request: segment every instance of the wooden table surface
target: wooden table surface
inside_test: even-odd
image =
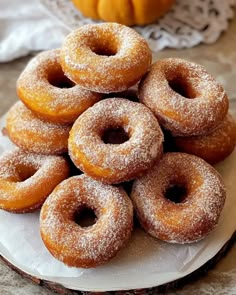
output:
[[[236,19],[231,22],[229,30],[213,45],[202,45],[192,49],[180,50],[165,50],[154,55],[154,60],[166,57],[172,57],[174,56],[188,59],[203,65],[224,85],[230,99],[230,108],[236,120]],[[226,257],[212,270],[204,277],[191,284],[186,285],[183,289],[167,293],[168,294],[186,295],[189,294],[193,295],[202,294],[223,294],[231,295],[236,294],[236,246],[235,244]],[[15,83],[18,76],[26,64],[30,57],[26,57],[9,63],[4,64],[0,64],[0,115],[3,115],[8,109],[17,99],[15,92]],[[21,277],[9,268],[2,262],[0,262],[0,295],[21,294],[27,295],[35,294],[48,295],[53,293],[34,284]]]

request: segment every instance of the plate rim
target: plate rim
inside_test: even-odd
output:
[[[0,256],[0,260],[2,261],[18,274],[36,284],[49,289],[53,291],[62,292],[66,289],[68,291],[82,292],[86,291],[91,292],[125,292],[139,291],[144,290],[149,292],[154,290],[159,292],[165,290],[165,291],[169,290],[173,290],[182,286],[203,276],[215,266],[232,248],[236,241],[236,229],[231,236],[221,248],[217,253],[204,263],[198,268],[191,272],[172,281],[169,281],[163,284],[159,285],[153,285],[148,287],[144,287],[135,289],[129,289],[131,288],[105,290],[97,289],[89,289],[91,290],[80,288],[82,289],[73,289],[60,283],[51,280],[45,279],[32,275],[27,271],[25,271],[18,267],[7,258],[1,252]]]

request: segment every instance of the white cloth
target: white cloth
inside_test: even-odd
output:
[[[0,12],[0,62],[4,62],[12,60],[18,57],[26,55],[33,51],[40,50],[44,50],[60,46],[61,43],[69,31],[62,23],[54,18],[49,16],[47,10],[42,6],[38,0],[0,0],[1,7]]]
[[[4,62],[12,60],[18,57],[26,55],[33,51],[44,50],[59,47],[67,34],[72,30],[87,23],[93,23],[94,21],[84,18],[74,6],[70,0],[0,0],[0,62]],[[222,32],[226,30],[228,26],[228,20],[233,17],[234,11],[232,7],[236,4],[236,0],[195,0],[191,1],[187,0],[177,0],[171,11],[156,23],[142,27],[138,26],[134,27],[148,42],[152,50],[156,52],[166,47],[177,48],[192,47],[200,43],[212,43],[216,41]]]
[[[172,48],[190,48],[199,44],[200,43],[210,44],[215,42],[223,32],[227,30],[229,23],[229,19],[232,19],[234,14],[234,7],[236,4],[236,0],[176,0],[176,2],[168,13],[160,19],[153,23],[145,26],[134,26],[133,28],[139,32],[147,41],[153,52],[157,52],[167,47]],[[74,6],[71,0],[39,0],[48,10],[55,17],[56,17],[71,30],[83,25],[90,23],[95,23],[95,21],[88,18],[84,18],[82,14]]]

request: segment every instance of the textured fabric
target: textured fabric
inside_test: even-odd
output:
[[[223,31],[227,30],[229,21],[234,15],[234,11],[232,8],[236,5],[236,0],[182,0],[177,0],[171,11],[158,21],[155,23],[141,27],[137,26],[134,27],[138,32],[146,38],[152,50],[156,52],[166,47],[177,48],[189,48],[201,43],[214,43],[219,37]],[[43,5],[45,5],[51,13],[63,22],[69,29],[73,29],[85,24],[95,22],[90,19],[84,18],[81,14],[73,5],[70,0],[40,0]]]
[[[68,33],[71,30],[87,23],[94,23],[91,19],[84,18],[74,7],[70,0],[26,0],[22,1],[16,0],[1,0],[0,21],[0,62],[8,61],[27,54],[33,51],[50,49],[60,46],[64,38]],[[236,4],[236,0],[195,0],[191,1],[187,0],[177,0],[171,11],[163,17],[160,21],[153,24],[142,27],[133,27],[147,39],[152,50],[156,52],[166,47],[179,48],[192,47],[200,43],[211,43],[215,42],[222,32],[226,30],[228,26],[228,20],[233,17],[234,10],[231,8]]]
[[[44,7],[40,4],[38,0],[26,0],[22,1],[16,0],[1,0],[0,19],[0,62],[10,61],[18,57],[26,55],[33,51],[43,50],[59,46],[64,38],[68,31],[60,22],[49,16]]]

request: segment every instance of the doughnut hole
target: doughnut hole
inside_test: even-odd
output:
[[[62,70],[62,68],[57,66],[58,67],[54,67],[50,72],[49,70],[48,78],[48,82],[53,86],[57,88],[62,88],[60,89],[67,88],[71,88],[75,86],[75,83],[71,81],[68,77],[67,78]]]
[[[91,51],[97,55],[106,57],[115,56],[118,52],[118,46],[117,42],[114,38],[114,36],[110,36],[110,38],[103,38],[105,39],[99,38],[95,39],[91,45],[90,46]]]
[[[193,99],[197,97],[199,95],[196,91],[196,87],[194,87],[193,83],[190,79],[195,77],[191,77],[191,73],[189,73],[189,70],[183,67],[179,66],[179,67],[173,69],[169,69],[169,70],[166,74],[166,78],[169,86],[173,91],[184,97],[189,99]]]
[[[22,164],[18,163],[12,170],[11,177],[8,177],[8,181],[9,180],[13,182],[23,182],[30,178],[36,173],[38,169],[32,165]]]
[[[173,78],[175,79],[169,80],[168,79],[168,84],[171,89],[182,96],[189,99],[193,99],[196,98],[196,94],[191,84],[187,81],[182,78],[178,77]]]
[[[129,140],[130,136],[129,135],[124,129],[125,128],[121,127],[117,126],[119,127],[110,127],[104,130],[103,131],[101,137],[102,141],[106,144],[121,144]]]
[[[185,185],[180,183],[171,183],[167,188],[164,194],[164,197],[168,200],[176,204],[182,203],[186,200],[187,196],[187,189]]]
[[[22,182],[28,179],[34,175],[37,171],[38,170],[34,167],[30,166],[21,166],[19,170],[18,169],[18,174],[21,181]]]
[[[83,228],[89,227],[94,225],[95,223],[96,225],[97,219],[98,219],[96,214],[94,210],[87,206],[85,206],[77,210],[74,214],[73,219],[76,224]]]

